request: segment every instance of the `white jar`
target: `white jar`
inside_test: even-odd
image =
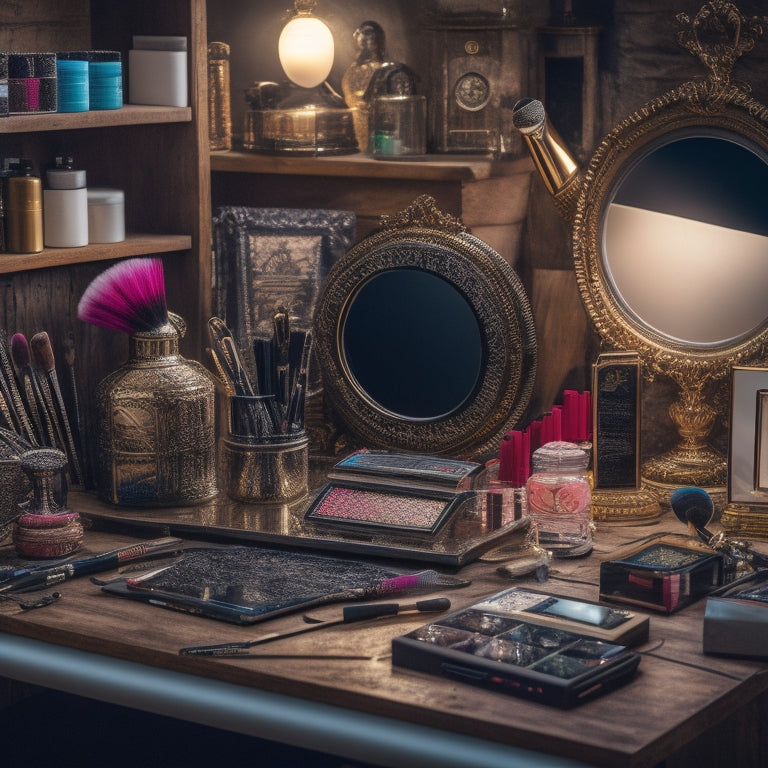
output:
[[[82,247],[89,243],[88,222],[88,193],[86,187],[86,171],[62,166],[46,171],[47,188],[43,192],[43,215],[44,243],[46,247]]]
[[[124,193],[121,189],[105,188],[93,188],[88,190],[87,198],[88,220],[88,243],[108,243],[125,241],[125,216]]]

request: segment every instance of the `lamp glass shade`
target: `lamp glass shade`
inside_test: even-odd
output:
[[[278,46],[279,58],[283,69],[288,78],[298,86],[312,88],[326,80],[332,68],[334,56],[334,40],[329,28],[321,21],[314,17],[309,16],[294,18],[286,24],[280,36]]]

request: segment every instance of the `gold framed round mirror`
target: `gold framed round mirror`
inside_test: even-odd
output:
[[[360,242],[336,263],[323,284],[315,315],[315,346],[327,399],[350,434],[364,446],[486,459],[497,454],[500,438],[520,421],[530,401],[536,373],[536,334],[529,300],[517,273],[495,250],[466,231],[459,221],[437,210],[433,199],[425,195],[396,217],[384,218],[383,226]]]
[[[768,307],[764,300],[768,286],[768,229],[762,199],[768,178],[768,109],[752,97],[747,87],[731,79],[732,65],[744,51],[750,50],[763,30],[758,20],[745,18],[731,3],[708,2],[693,20],[680,16],[680,41],[710,69],[709,77],[685,83],[644,105],[605,137],[594,154],[581,183],[574,214],[573,251],[577,281],[582,300],[601,338],[613,348],[639,351],[649,376],[670,376],[680,389],[668,412],[680,435],[679,444],[663,455],[650,458],[643,466],[643,477],[664,504],[674,487],[691,484],[709,489],[720,503],[724,502],[728,459],[706,441],[719,412],[709,399],[713,385],[725,378],[733,365],[764,355],[768,338]]]

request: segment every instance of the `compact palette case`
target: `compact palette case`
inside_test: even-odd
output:
[[[307,510],[306,519],[319,524],[343,528],[373,529],[393,533],[434,535],[464,503],[472,500],[471,491],[483,467],[477,463],[434,456],[383,451],[360,450],[336,463],[328,475],[329,481]]]
[[[702,645],[704,653],[764,659],[768,658],[768,571],[760,570],[738,580],[712,593],[706,600],[705,615],[703,625]]]
[[[648,638],[648,617],[592,602],[560,597],[525,589],[511,588],[394,639],[392,645],[393,665],[441,676],[562,708],[572,707],[629,681],[638,669],[640,655],[628,649],[627,645],[641,642]]]
[[[726,582],[729,575],[722,556],[691,537],[669,534],[663,534],[647,538],[614,552],[609,560],[602,562],[600,566],[600,599],[636,605],[667,613],[677,611],[706,595]]]

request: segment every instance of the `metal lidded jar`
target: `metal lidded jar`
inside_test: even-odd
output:
[[[202,365],[179,355],[179,339],[185,332],[185,322],[177,315],[168,312],[170,322],[154,330],[130,334],[130,352],[128,361],[100,382],[95,393],[98,424],[97,487],[101,499],[113,504],[140,507],[185,506],[204,502],[216,496],[215,387],[211,376]]]
[[[528,512],[536,529],[540,546],[552,552],[553,557],[574,557],[588,554],[592,550],[591,503],[591,488],[587,474],[589,453],[576,444],[562,441],[553,441],[545,444],[532,453],[532,473],[527,482],[527,494]]]

